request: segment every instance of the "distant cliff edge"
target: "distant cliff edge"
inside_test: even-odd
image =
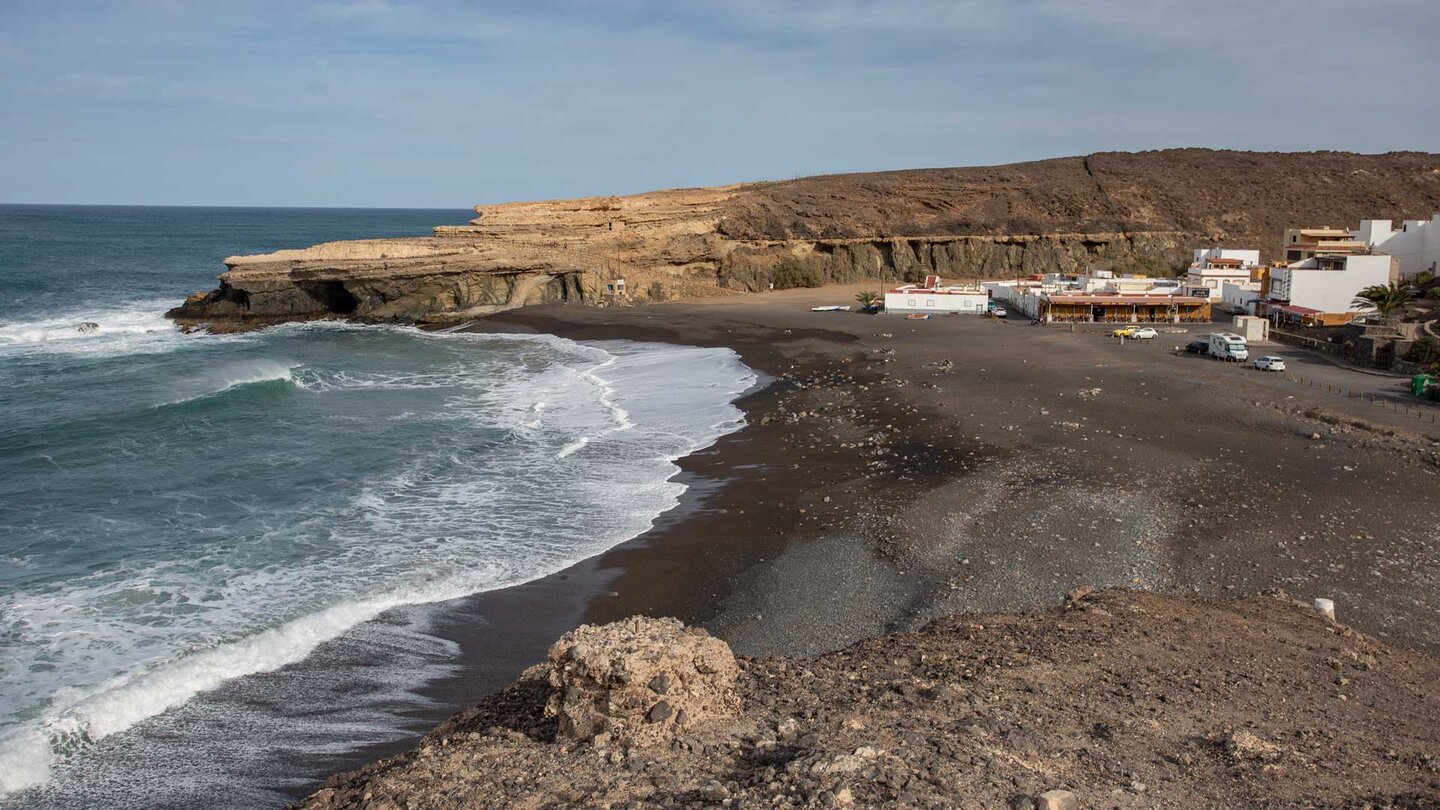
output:
[[[1273,258],[1284,227],[1299,225],[1350,226],[1362,218],[1427,218],[1440,208],[1440,155],[1410,152],[1365,155],[1338,152],[1268,153],[1183,149],[1133,153],[1105,153],[999,166],[817,176],[790,181],[659,191],[633,195],[478,206],[470,225],[437,227],[430,237],[331,242],[300,250],[228,258],[218,289],[194,294],[167,315],[183,324],[242,329],[282,321],[337,317],[371,321],[442,322],[469,319],[520,306],[551,301],[598,303],[651,301],[875,278],[916,279],[932,273],[954,279],[1011,277],[1027,273],[1095,269],[1163,273],[1183,268],[1192,247],[1217,244],[1260,249]]]

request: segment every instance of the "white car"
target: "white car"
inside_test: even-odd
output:
[[[1131,339],[1137,339],[1141,340],[1150,339],[1155,339],[1158,335],[1155,329],[1148,327],[1141,327],[1130,332],[1128,336]]]
[[[1006,309],[1003,307],[997,307],[992,310],[992,315],[997,318],[1007,318],[1008,314]]]
[[[1254,368],[1264,371],[1282,372],[1286,370],[1286,366],[1283,358],[1276,356],[1264,356],[1255,360],[1253,364]]]

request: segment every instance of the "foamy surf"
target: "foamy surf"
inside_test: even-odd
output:
[[[165,351],[188,337],[163,315],[171,304],[164,301],[138,301],[102,309],[80,309],[44,317],[0,323],[0,354],[13,353],[60,352],[76,354],[121,354],[133,352]]]
[[[192,408],[129,410],[108,394],[105,415],[127,414],[124,430],[86,420],[84,443],[35,456],[30,470],[71,469],[117,454],[106,475],[134,474],[159,498],[46,529],[34,547],[62,546],[83,532],[142,532],[147,550],[174,538],[174,557],[122,556],[81,576],[51,581],[28,574],[0,592],[0,640],[14,638],[0,684],[0,789],[12,798],[68,795],[79,774],[103,772],[87,760],[115,756],[111,739],[144,740],[147,723],[189,707],[201,696],[244,677],[304,661],[323,644],[408,605],[443,601],[544,576],[640,534],[683,493],[673,462],[744,424],[732,402],[756,377],[728,350],[620,343],[579,344],[548,336],[432,335],[409,329],[318,325],[272,330],[239,345],[201,341],[181,351],[115,366],[137,398],[206,403],[201,424]],[[31,444],[54,444],[67,421],[64,413],[45,424]],[[304,395],[261,399],[236,394],[279,384]],[[396,665],[397,689],[413,688],[416,666]],[[195,454],[195,467],[177,472],[173,464]],[[45,563],[17,553],[35,571]]]

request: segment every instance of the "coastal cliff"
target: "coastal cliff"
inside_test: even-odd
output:
[[[228,258],[218,289],[194,294],[168,315],[185,324],[244,325],[330,317],[375,321],[438,322],[465,320],[535,303],[562,301],[594,304],[633,303],[872,279],[918,280],[929,273],[959,279],[1000,278],[1042,272],[1104,269],[1166,275],[1185,267],[1191,247],[1221,243],[1275,253],[1282,228],[1298,223],[1344,225],[1366,217],[1414,217],[1440,208],[1440,154],[1258,153],[1187,149],[1138,153],[1107,153],[1002,166],[839,175],[629,195],[478,206],[470,225],[435,227],[433,236],[327,243],[306,249]],[[624,278],[623,294],[612,284]]]

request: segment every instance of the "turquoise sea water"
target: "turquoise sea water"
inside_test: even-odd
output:
[[[673,462],[742,424],[732,402],[755,378],[729,351],[624,343],[582,344],[546,336],[428,334],[407,328],[309,324],[233,336],[182,335],[160,316],[186,293],[211,286],[222,257],[349,237],[424,234],[432,225],[465,221],[467,212],[128,208],[0,206],[0,806],[63,806],[78,797],[109,806],[253,805],[273,800],[275,751],[302,753],[386,738],[391,720],[374,708],[444,670],[451,649],[425,631],[425,606],[542,576],[637,535],[680,496]],[[312,668],[280,684],[277,673],[306,660]],[[333,661],[317,668],[312,657],[326,644]],[[178,780],[173,763],[194,756]],[[366,653],[349,656],[337,638]]]

